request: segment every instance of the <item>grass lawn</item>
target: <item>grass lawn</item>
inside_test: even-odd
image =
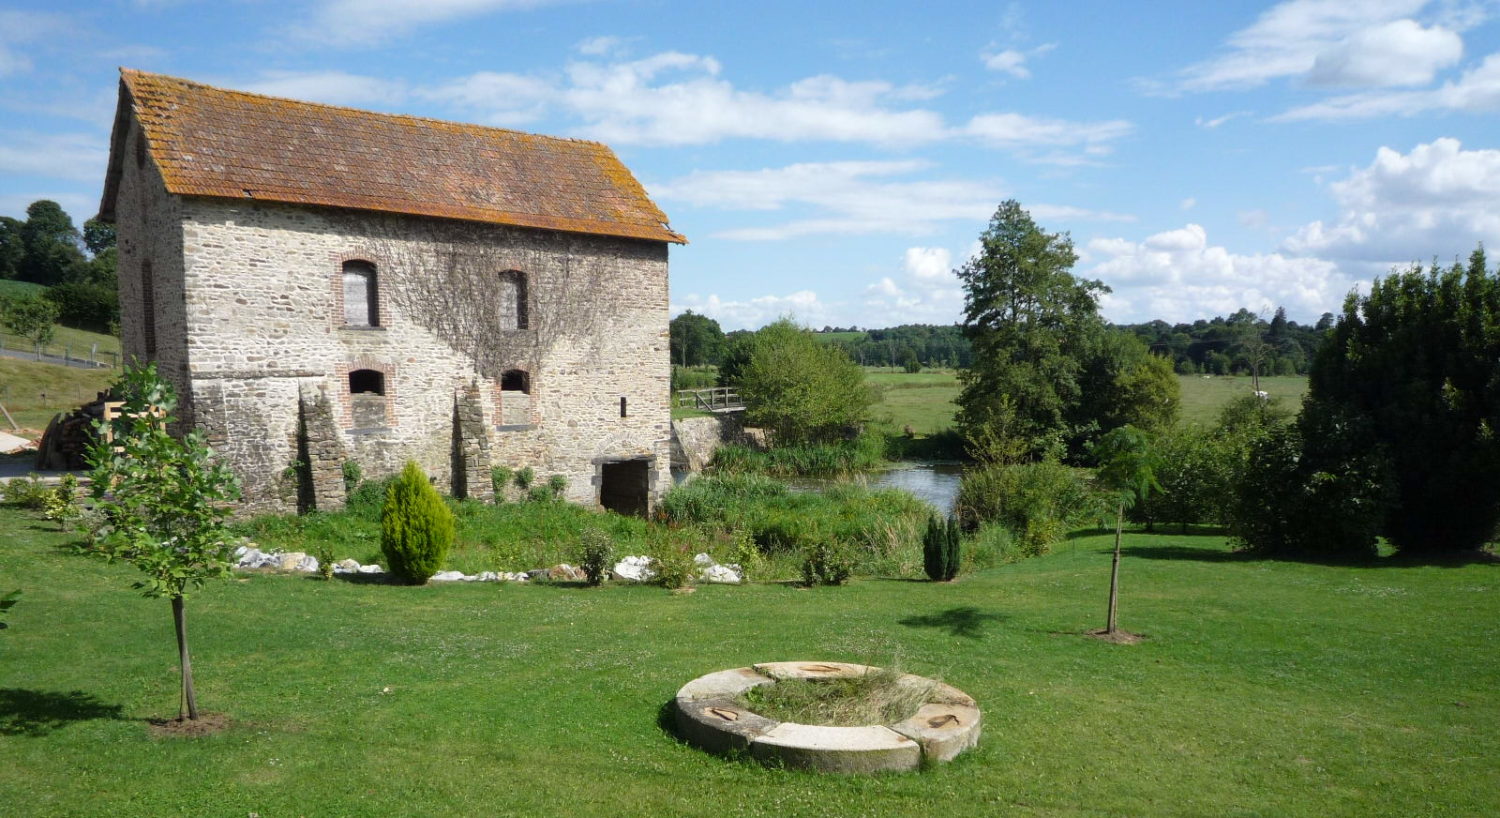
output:
[[[1223,376],[1179,375],[1181,390],[1181,423],[1210,426],[1214,424],[1222,407],[1230,401],[1252,392],[1252,379],[1248,376]],[[1274,398],[1279,398],[1283,407],[1295,414],[1300,408],[1308,383],[1307,376],[1262,376],[1260,380],[1261,389]]]
[[[0,590],[25,589],[0,638],[0,787],[6,816],[99,815],[893,815],[1200,816],[1483,815],[1500,813],[1500,664],[1500,565],[1343,567],[1239,560],[1215,537],[1129,536],[1120,623],[1151,638],[1137,646],[1117,646],[1076,635],[1103,622],[1109,537],[1069,540],[1057,553],[964,578],[954,585],[866,579],[844,588],[704,587],[688,596],[653,588],[461,584],[414,588],[256,574],[209,587],[188,602],[200,704],[234,718],[228,732],[200,739],[153,738],[145,719],[175,715],[177,678],[169,606],[131,591],[135,569],[66,553],[52,527],[7,507],[0,510]],[[678,743],[658,723],[678,686],[708,671],[777,659],[823,659],[888,664],[949,681],[978,698],[987,720],[979,749],[924,773],[845,779],[719,759]]]
[[[953,402],[959,394],[959,386],[956,373],[951,370],[926,370],[916,373],[906,373],[885,368],[880,370],[866,369],[866,381],[880,389],[880,399],[874,410],[877,426],[888,434],[901,434],[905,425],[911,425],[920,435],[930,435],[951,427],[956,407]]]
[[[34,430],[39,434],[57,412],[73,409],[95,398],[97,392],[104,390],[119,376],[117,370],[68,367],[0,356],[0,401],[23,428]],[[0,417],[0,429],[10,430]]]

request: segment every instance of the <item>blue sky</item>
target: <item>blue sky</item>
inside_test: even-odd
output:
[[[710,3],[519,0],[324,0],[317,2],[105,0],[0,4],[0,214],[20,217],[35,198],[56,198],[80,223],[97,210],[120,65],[237,89],[605,141],[613,147],[692,243],[671,251],[672,304],[717,317],[726,329],[755,327],[785,313],[815,327],[958,321],[963,297],[951,270],[966,259],[999,201],[1015,197],[1047,230],[1071,232],[1081,258],[1074,271],[1113,287],[1102,306],[1112,321],[1190,320],[1247,308],[1267,314],[1280,304],[1302,322],[1337,308],[1351,287],[1406,263],[1467,256],[1479,241],[1500,249],[1500,6],[1493,0],[1289,0],[1282,2]]]

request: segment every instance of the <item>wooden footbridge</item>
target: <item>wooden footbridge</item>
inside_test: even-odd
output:
[[[745,405],[739,394],[737,387],[716,387],[697,389],[681,389],[676,391],[674,397],[674,407],[693,409],[719,414],[744,411]]]

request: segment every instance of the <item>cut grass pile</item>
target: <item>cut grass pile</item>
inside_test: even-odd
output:
[[[1487,564],[1333,566],[1246,560],[1227,552],[1222,538],[1128,535],[1120,625],[1150,638],[1127,648],[1078,635],[1103,624],[1111,537],[1079,537],[1055,553],[943,584],[865,580],[846,587],[802,590],[783,584],[702,587],[692,596],[633,586],[579,587],[465,583],[416,587],[252,574],[201,590],[187,604],[200,706],[231,717],[229,730],[198,739],[154,738],[146,720],[176,715],[178,681],[169,605],[133,592],[134,568],[69,554],[50,524],[0,508],[0,589],[25,589],[0,636],[0,787],[7,817],[66,815],[327,815],[912,816],[940,809],[952,815],[1329,816],[1493,815],[1500,811],[1500,666],[1500,567]],[[767,661],[816,659],[886,665],[896,653],[909,671],[953,683],[976,698],[985,714],[984,738],[974,752],[922,773],[850,778],[776,769],[715,757],[680,743],[663,727],[664,708],[682,683],[713,670]]]
[[[794,679],[753,687],[740,697],[740,703],[752,711],[773,720],[811,725],[854,726],[889,724],[902,721],[913,715],[925,703],[933,685],[897,684],[903,673],[892,668],[881,668],[870,672],[845,678],[823,679]]]

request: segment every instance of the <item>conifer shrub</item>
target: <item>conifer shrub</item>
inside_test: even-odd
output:
[[[413,585],[422,585],[442,567],[454,540],[455,526],[453,514],[417,464],[409,461],[400,475],[388,488],[381,515],[381,547],[390,571],[401,581]]]
[[[944,582],[951,581],[957,576],[961,564],[960,537],[960,529],[956,519],[950,517],[943,521],[934,516],[929,519],[923,542],[924,569],[930,580]]]

